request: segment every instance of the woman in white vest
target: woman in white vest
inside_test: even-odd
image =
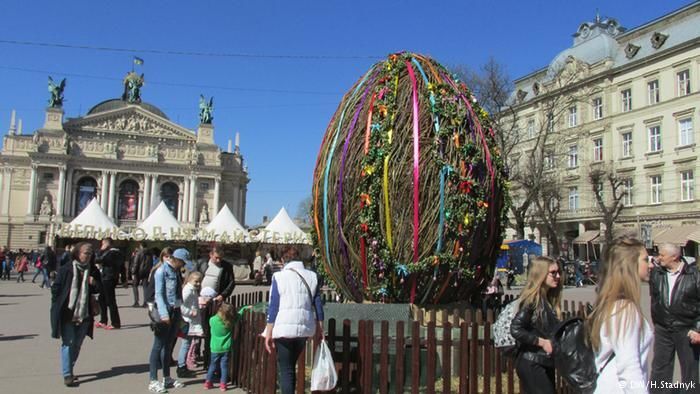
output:
[[[280,390],[282,394],[293,394],[296,382],[296,362],[306,343],[307,338],[314,337],[319,340],[323,338],[323,325],[324,315],[320,297],[318,275],[312,271],[307,270],[299,259],[299,251],[294,247],[288,247],[283,251],[282,258],[284,268],[273,275],[270,296],[267,324],[265,332],[265,345],[268,352],[275,347],[277,351]]]

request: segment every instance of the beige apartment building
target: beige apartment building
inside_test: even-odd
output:
[[[686,246],[686,254],[697,255],[697,243],[700,239],[700,200],[695,180],[700,174],[699,152],[700,86],[700,3],[695,3],[629,30],[613,19],[596,17],[594,21],[582,23],[573,36],[573,45],[556,56],[547,67],[516,80],[513,98],[518,128],[523,139],[513,165],[524,165],[526,155],[531,155],[538,133],[546,132],[548,125],[553,132],[543,157],[550,171],[556,174],[560,187],[558,226],[563,250],[571,256],[601,239],[600,232],[605,230],[589,177],[590,172],[601,168],[624,181],[624,207],[616,223],[614,233],[638,233],[642,224],[651,224],[654,242],[669,241]],[[546,246],[548,242],[535,225],[525,231]],[[516,204],[522,191],[515,184],[513,195]],[[609,187],[604,185],[603,199],[611,199]]]
[[[248,176],[239,147],[237,134],[235,149],[229,140],[228,151],[223,151],[214,143],[214,126],[210,122],[202,122],[195,131],[172,122],[165,113],[155,106],[141,101],[139,90],[128,98],[126,93],[120,98],[106,100],[94,106],[84,116],[66,119],[60,101],[46,109],[43,127],[30,134],[22,134],[20,122],[16,121],[14,112],[0,155],[0,243],[13,249],[22,248],[32,249],[52,243],[52,230],[76,217],[93,198],[98,198],[101,207],[117,226],[128,229],[139,225],[162,200],[184,228],[196,228],[212,219],[223,205],[227,204],[239,222],[244,225]]]

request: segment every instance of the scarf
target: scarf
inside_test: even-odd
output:
[[[88,270],[89,265],[87,264],[83,265],[74,259],[73,264],[73,278],[72,280],[68,306],[69,310],[73,311],[73,322],[82,323],[89,313],[88,302],[89,293],[88,280],[90,276]]]

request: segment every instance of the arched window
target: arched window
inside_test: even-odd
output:
[[[75,216],[77,216],[90,202],[96,195],[97,181],[93,178],[88,176],[82,178],[78,181],[77,186],[75,202]]]
[[[178,214],[178,203],[179,187],[175,183],[169,182],[165,182],[161,187],[161,199],[165,204],[173,215],[177,218]]]
[[[138,198],[139,184],[132,180],[127,180],[122,182],[119,189],[118,216],[119,220],[137,220],[138,204]]]

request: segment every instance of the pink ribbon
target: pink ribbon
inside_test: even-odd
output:
[[[419,139],[420,135],[419,122],[419,103],[418,98],[417,83],[414,71],[409,61],[405,61],[412,84],[413,118],[413,151],[414,155],[413,166],[413,263],[418,262],[419,258],[418,242],[419,238],[419,171],[420,146]],[[411,304],[414,301],[416,288],[416,281],[414,277],[411,293]]]

